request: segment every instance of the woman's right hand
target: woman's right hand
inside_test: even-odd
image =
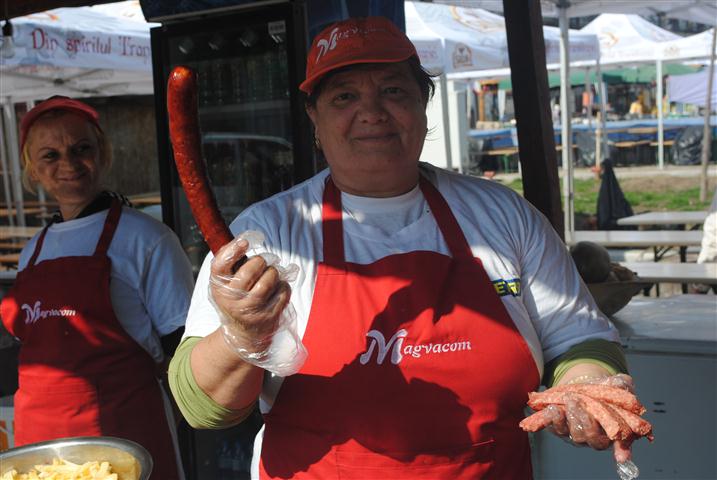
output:
[[[210,298],[219,314],[225,340],[243,358],[261,358],[270,346],[273,336],[280,324],[281,313],[290,301],[291,290],[287,282],[283,280],[277,268],[268,264],[264,257],[257,255],[247,259],[245,257],[250,243],[241,235],[219,250],[212,261],[209,280]]]

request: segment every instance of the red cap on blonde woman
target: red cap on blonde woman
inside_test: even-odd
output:
[[[417,55],[415,47],[405,34],[394,24],[385,17],[366,17],[364,18],[353,18],[332,24],[315,37],[307,58],[306,79],[298,88],[309,95],[324,75],[333,70],[347,65],[363,63],[385,63],[400,62]]]
[[[81,115],[101,130],[99,123],[99,114],[95,109],[84,103],[64,96],[54,96],[45,100],[38,104],[23,116],[20,125],[20,152],[24,149],[25,144],[29,130],[38,118],[45,113],[52,110],[63,110]]]

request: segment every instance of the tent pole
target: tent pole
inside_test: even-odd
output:
[[[665,169],[664,160],[664,123],[663,119],[664,115],[663,108],[663,63],[662,59],[658,59],[656,65],[657,104],[658,126],[657,137],[658,135],[658,165],[660,169]]]
[[[599,138],[601,149],[601,155],[596,157],[596,167],[600,167],[603,158],[609,158],[609,152],[608,148],[606,124],[607,118],[607,89],[602,77],[600,60],[598,55],[596,65],[597,89],[600,101],[600,112],[599,125],[600,133]]]
[[[561,133],[563,181],[565,237],[572,238],[574,230],[573,180],[571,116],[571,109],[570,95],[571,91],[569,65],[569,41],[567,9],[562,3],[559,8],[560,44],[560,67],[561,85],[560,92],[561,114]]]
[[[607,117],[607,91],[602,80],[602,70],[600,64],[600,56],[599,54],[595,64],[595,79],[597,83],[597,93],[600,100],[600,116],[597,120],[598,125],[596,129],[595,140],[597,143],[595,150],[595,165],[596,169],[599,169],[603,158],[607,157],[607,130],[605,130],[605,120]]]
[[[45,191],[41,184],[38,183],[36,187],[37,187],[37,197],[40,204],[40,212],[42,227],[46,226],[47,222],[46,192]],[[35,107],[35,100],[31,100],[26,102],[26,108],[28,112]]]
[[[712,100],[712,92],[715,70],[715,60],[717,41],[717,26],[714,26],[712,36],[712,41],[710,53],[710,64],[708,72],[708,80],[705,109],[705,116],[703,134],[703,142],[701,156],[700,191],[700,202],[707,202],[708,178],[707,174],[708,170],[708,162],[710,157],[711,137],[711,133],[712,129],[710,125],[710,121]]]
[[[7,160],[9,155],[7,147],[8,143],[6,135],[7,130],[9,126],[3,115],[2,122],[2,135],[0,135],[0,165],[2,169],[2,177],[5,201],[6,206],[8,213],[8,222],[10,226],[15,226],[15,221],[13,216],[11,213],[13,205],[12,197],[10,188],[8,162]]]
[[[11,173],[12,175],[12,186],[17,219],[17,225],[22,227],[26,226],[25,221],[23,198],[23,189],[21,181],[21,171],[19,161],[19,151],[16,127],[17,124],[13,102],[3,103],[4,121],[7,126],[6,131],[7,137],[7,147]]]
[[[584,73],[584,88],[587,95],[583,95],[583,98],[588,98],[588,104],[583,106],[585,110],[589,128],[592,129],[592,111],[593,99],[591,90],[590,73],[590,67],[586,66]]]
[[[443,132],[446,157],[446,165],[448,170],[452,170],[453,163],[452,160],[451,144],[450,125],[448,97],[448,93],[447,76],[445,72],[440,75],[440,85],[441,95]]]

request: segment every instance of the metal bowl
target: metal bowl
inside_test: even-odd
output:
[[[11,449],[0,453],[0,476],[13,469],[25,474],[38,464],[51,464],[54,459],[58,458],[80,464],[93,461],[106,461],[110,463],[114,472],[118,474],[119,480],[148,480],[153,467],[153,461],[148,451],[143,447],[135,442],[124,439],[112,437],[71,437],[31,444]]]

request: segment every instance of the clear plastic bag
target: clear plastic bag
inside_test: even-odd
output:
[[[282,377],[291,375],[299,371],[307,356],[307,352],[298,334],[296,312],[288,300],[284,306],[279,294],[271,295],[266,301],[255,294],[237,287],[241,279],[241,270],[233,275],[219,275],[212,273],[209,278],[209,299],[219,315],[223,336],[228,345],[245,361]],[[245,240],[249,242],[247,257],[258,255],[265,259],[267,269],[272,266],[278,274],[279,288],[283,288],[281,282],[289,283],[297,279],[298,267],[293,264],[282,266],[280,257],[270,253],[257,253],[256,249],[265,240],[262,233],[254,231],[247,231],[236,237],[234,242]],[[219,252],[213,261],[227,262],[235,251],[232,247]],[[221,304],[233,306],[231,313],[220,307],[214,296],[221,296]]]

